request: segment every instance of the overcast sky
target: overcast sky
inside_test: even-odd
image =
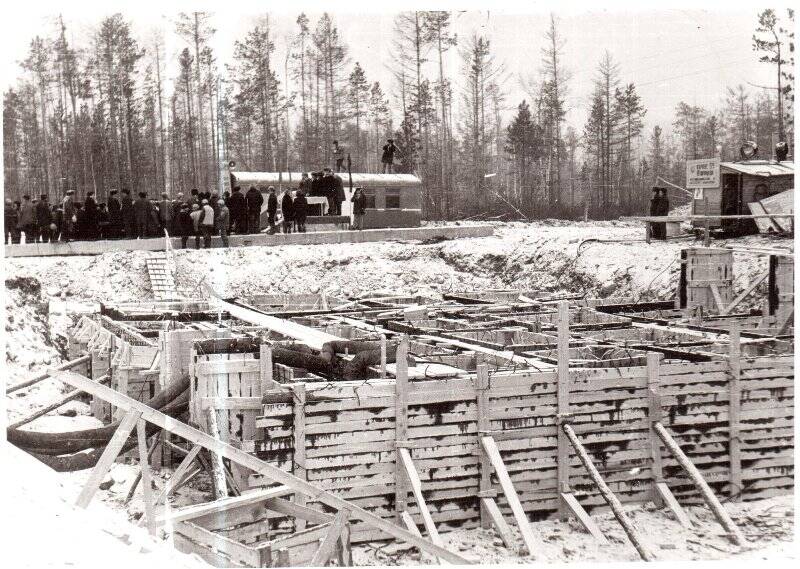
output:
[[[388,70],[394,12],[403,9],[453,9],[453,30],[462,38],[478,32],[490,38],[495,56],[507,69],[505,86],[508,107],[514,107],[524,98],[529,98],[522,87],[522,79],[539,77],[541,54],[550,12],[555,13],[564,42],[563,63],[569,74],[568,121],[581,131],[586,117],[596,66],[604,50],[608,49],[619,66],[622,82],[634,82],[648,110],[647,125],[670,125],[675,106],[680,100],[711,108],[721,105],[726,87],[748,82],[774,86],[775,75],[770,65],[759,63],[751,45],[758,12],[769,5],[785,13],[784,4],[759,5],[740,2],[679,2],[664,10],[662,2],[528,2],[524,3],[498,2],[317,2],[298,0],[289,3],[237,1],[219,2],[156,2],[141,0],[134,3],[107,1],[101,3],[27,2],[17,6],[15,15],[1,18],[0,33],[3,89],[14,83],[31,38],[37,34],[51,34],[55,27],[55,17],[62,12],[73,44],[88,45],[91,30],[103,16],[120,10],[133,24],[138,37],[145,45],[153,28],[163,28],[170,62],[168,70],[174,76],[175,53],[184,47],[180,39],[173,35],[175,14],[180,10],[205,9],[214,11],[215,49],[220,63],[230,62],[234,39],[241,38],[256,17],[269,10],[277,32],[279,72],[282,78],[285,45],[295,30],[295,18],[304,9],[314,23],[323,9],[331,12],[349,51],[351,63],[360,62],[370,81],[379,80],[390,93],[391,77]],[[448,64],[452,76],[461,69],[457,50],[453,50]]]

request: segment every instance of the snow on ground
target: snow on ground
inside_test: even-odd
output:
[[[746,559],[778,561],[796,558],[792,542],[794,535],[793,496],[781,496],[755,502],[725,504],[727,509],[750,542],[746,548],[739,547],[729,541],[709,510],[704,507],[687,507],[686,511],[695,526],[690,529],[683,528],[663,509],[657,509],[652,504],[626,505],[625,510],[634,527],[659,561],[717,560],[742,557]],[[563,522],[555,520],[536,522],[532,526],[542,545],[532,558],[507,549],[494,530],[459,530],[441,534],[445,546],[483,564],[520,564],[534,561],[553,562],[607,562],[640,561],[639,555],[612,514],[593,512],[592,516],[609,541],[608,545],[600,545],[574,520]],[[397,565],[436,564],[434,557],[399,543],[376,543],[354,547],[354,561],[359,565]],[[517,547],[522,548],[522,539],[517,529],[511,523]]]
[[[435,297],[444,292],[504,288],[580,293],[589,296],[629,296],[641,300],[673,298],[679,272],[678,257],[682,247],[701,245],[692,239],[645,244],[642,224],[615,222],[575,222],[547,220],[534,223],[496,223],[494,237],[430,242],[388,242],[359,244],[238,248],[176,251],[177,285],[198,297],[205,297],[198,285],[204,280],[225,296],[312,292],[353,297],[377,293],[421,293]],[[63,334],[74,319],[97,302],[142,300],[153,298],[145,266],[146,252],[116,252],[99,256],[14,258],[4,260],[6,291],[6,382],[11,385],[63,360]],[[734,551],[704,508],[691,508],[691,515],[701,528],[689,534],[662,512],[645,506],[632,506],[629,511],[663,560],[726,558]],[[596,519],[612,543],[601,549],[573,523],[541,522],[534,526],[546,542],[539,558],[550,561],[606,561],[639,559],[610,514],[599,514]],[[745,531],[756,537],[768,532],[769,539],[757,539],[758,550],[736,553],[749,559],[782,558],[793,553],[787,542],[793,534],[791,496],[727,507],[746,524]],[[125,517],[136,520],[143,510],[139,491],[129,505],[122,503],[136,472],[134,465],[116,463],[107,480],[112,486],[98,493],[93,508],[116,515],[116,523],[125,528]],[[459,530],[442,535],[445,543],[485,563],[521,563],[531,560],[504,549],[495,534],[481,530]],[[15,500],[8,511],[17,511],[29,498],[42,515],[18,525],[25,532],[37,523],[56,524],[71,519],[61,505],[53,505],[49,491],[38,499],[26,485],[27,474],[10,478],[4,488]],[[11,421],[53,402],[68,389],[50,378],[5,399]],[[76,401],[28,425],[30,429],[55,432],[98,426],[84,402]],[[426,564],[434,561],[398,543],[374,548],[359,546],[354,553],[359,564]],[[734,255],[735,288],[737,293],[766,268],[766,257],[736,251]],[[738,240],[714,241],[714,246],[794,249],[792,240],[752,235]],[[201,474],[196,485],[182,489],[175,505],[208,499],[208,482]],[[56,475],[54,479],[76,497],[89,471]],[[78,531],[48,525],[44,530],[63,533],[65,543]],[[31,558],[33,566],[47,565],[44,550]],[[754,520],[770,520],[771,526],[756,527]],[[775,512],[789,512],[789,518],[776,517]],[[76,546],[85,538],[75,535]],[[40,482],[40,490],[53,482]]]

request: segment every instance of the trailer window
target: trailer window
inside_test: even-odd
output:
[[[401,209],[400,196],[400,189],[385,189],[385,205],[386,209]]]

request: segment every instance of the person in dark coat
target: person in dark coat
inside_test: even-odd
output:
[[[107,204],[107,208],[109,220],[109,224],[106,231],[107,239],[113,239],[120,238],[123,232],[122,211],[122,207],[115,188],[110,190]]]
[[[123,188],[121,192],[121,208],[122,228],[125,239],[134,239],[136,236],[136,229],[134,207],[133,201],[130,194],[130,190]]]
[[[286,190],[281,200],[281,209],[283,217],[283,233],[291,233],[292,224],[294,219],[293,202],[290,190]]]
[[[661,188],[655,187],[653,190],[653,196],[650,202],[650,216],[660,216],[665,215],[663,205],[662,198],[660,194]],[[665,239],[666,235],[666,228],[665,223],[655,222],[650,224],[651,228],[651,238],[661,240]]]
[[[307,215],[308,203],[304,193],[302,189],[298,189],[297,193],[293,202],[293,216],[298,232],[302,233],[306,232],[306,227],[305,227]]]
[[[50,228],[51,220],[50,205],[48,202],[48,197],[46,194],[42,194],[36,205],[36,219],[40,241],[47,244],[52,238]]]
[[[241,188],[237,186],[233,188],[231,196],[227,201],[231,217],[231,233],[246,234],[247,230],[246,209],[246,202],[245,198],[241,193]]]
[[[249,233],[260,233],[260,217],[262,205],[264,200],[261,192],[256,187],[251,186],[246,195],[247,221],[247,229]]]
[[[147,226],[147,237],[159,237],[163,236],[163,232],[161,229],[161,223],[158,202],[148,200],[150,204],[150,213]]]
[[[145,192],[139,192],[137,200],[133,203],[133,208],[135,228],[133,235],[139,239],[145,239],[148,235],[148,224],[150,223],[150,219],[152,207]]]
[[[200,206],[200,199],[199,192],[196,188],[192,188],[190,192],[189,204],[191,209],[191,204],[196,203]]]
[[[383,168],[383,173],[394,173],[394,159],[395,153],[399,153],[397,146],[394,143],[393,139],[389,139],[387,139],[387,144],[384,145],[382,149],[382,155],[381,160]]]
[[[321,196],[326,198],[328,206],[326,215],[334,215],[335,208],[334,204],[336,192],[334,176],[332,170],[329,168],[325,168],[320,186],[322,192]]]
[[[323,187],[322,174],[319,172],[312,172],[312,176],[310,184],[310,190],[308,195],[315,197],[323,196]]]
[[[190,213],[189,205],[186,203],[182,203],[178,214],[176,218],[177,230],[178,234],[181,238],[181,247],[185,250],[187,247],[188,238],[194,234],[194,225]]]
[[[15,241],[15,235],[17,230],[18,218],[18,211],[14,203],[9,199],[5,199],[4,218],[4,232],[5,244],[9,244],[9,241],[14,244],[19,242],[18,236]]]
[[[85,238],[89,240],[95,240],[99,237],[98,214],[98,208],[93,191],[87,192],[83,208],[84,214],[84,230]]]
[[[358,230],[363,230],[363,221],[366,210],[366,203],[367,205],[366,196],[361,187],[357,187],[355,190],[351,200],[353,204],[353,210],[354,218],[353,229]]]
[[[340,205],[346,200],[346,195],[344,190],[342,178],[338,175],[334,175],[334,186],[335,192],[334,197],[335,215],[341,215],[342,210]]]
[[[268,193],[267,203],[268,223],[270,227],[269,231],[272,235],[277,231],[275,226],[278,204],[274,186],[269,186]]]
[[[306,196],[313,195],[312,192],[313,189],[312,185],[312,181],[309,177],[308,173],[304,172],[301,175],[301,180],[299,184],[298,188],[302,190]]]
[[[74,236],[76,240],[85,240],[87,236],[85,211],[81,202],[75,202],[75,212],[74,217],[75,221],[74,226]]]

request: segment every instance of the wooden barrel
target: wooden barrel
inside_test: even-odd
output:
[[[717,312],[718,308],[711,286],[716,285],[722,304],[726,306],[733,300],[733,253],[730,249],[696,247],[684,249],[685,275],[685,288],[686,308],[702,307],[708,311]]]

